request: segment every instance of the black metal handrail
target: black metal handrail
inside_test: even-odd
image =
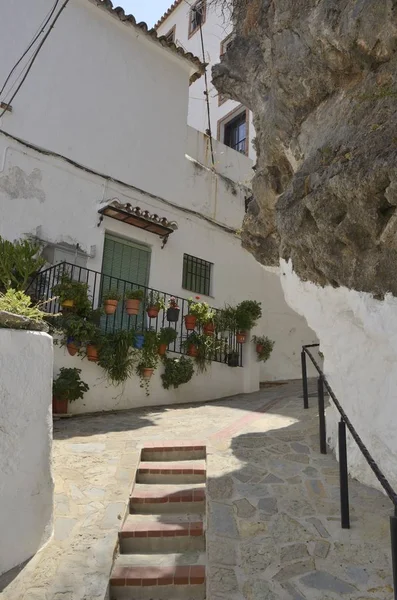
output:
[[[63,262],[40,271],[31,282],[27,291],[36,301],[44,303],[43,310],[51,314],[58,314],[61,309],[58,299],[53,292],[53,288],[61,281],[63,275],[67,274],[74,280],[88,285],[88,294],[93,311],[101,307],[103,294],[108,290],[115,289],[124,297],[126,292],[139,289],[143,291],[144,298],[138,315],[129,315],[125,312],[123,303],[119,302],[116,312],[112,315],[104,315],[101,319],[101,328],[106,332],[115,332],[122,329],[143,332],[150,330],[158,332],[164,327],[173,327],[177,333],[177,339],[168,346],[170,351],[181,354],[188,354],[185,342],[190,332],[186,330],[184,317],[189,313],[189,303],[188,299],[165,292],[110,275],[66,262]],[[218,348],[212,358],[212,362],[226,363],[231,352],[238,354],[238,366],[243,367],[242,353],[242,345],[237,343],[236,331],[229,331],[227,336],[215,331],[214,335],[219,344],[214,344]],[[144,308],[152,294],[156,294],[168,305],[170,299],[174,298],[179,308],[179,317],[177,322],[168,322],[165,310],[161,310],[156,318],[149,318]],[[195,331],[202,332],[202,326],[198,325]]]
[[[325,387],[341,418],[338,427],[338,436],[340,483],[341,528],[350,528],[349,498],[348,487],[348,466],[347,457],[346,426],[377,479],[394,506],[394,514],[390,518],[392,554],[392,563],[394,587],[394,598],[397,600],[397,494],[372,456],[351,422],[332,389],[324,373],[309,348],[319,347],[321,344],[311,344],[302,346],[301,356],[304,409],[309,408],[308,382],[306,356],[307,354],[318,373],[318,401],[319,415],[320,449],[322,454],[327,454],[324,391]]]

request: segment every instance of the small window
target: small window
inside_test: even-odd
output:
[[[189,38],[201,27],[199,26],[204,24],[206,16],[206,4],[205,0],[198,0],[191,8],[189,15]]]
[[[222,57],[227,51],[232,42],[233,42],[234,36],[235,35],[231,34],[225,38],[221,43],[220,52],[220,57]]]
[[[173,26],[171,30],[164,36],[167,42],[170,43],[175,43],[176,35],[176,26]]]
[[[183,263],[183,276],[182,287],[187,290],[204,295],[209,296],[211,292],[211,283],[213,263],[211,263],[199,258],[184,254]]]
[[[229,121],[224,126],[224,144],[245,155],[247,151],[247,121],[246,110]]]

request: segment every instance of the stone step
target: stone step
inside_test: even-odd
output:
[[[115,600],[204,600],[205,596],[205,556],[199,552],[190,552],[181,554],[135,554],[119,555],[113,568],[110,580],[110,597]]]
[[[129,515],[126,520],[119,534],[120,549],[121,553],[150,553],[181,552],[191,550],[205,551],[204,524],[197,514],[193,515]]]
[[[155,442],[147,443],[141,450],[141,461],[170,461],[193,460],[202,460],[206,458],[206,447],[204,443],[197,441],[184,442],[178,441],[173,441],[169,442]]]
[[[201,483],[206,481],[206,464],[205,460],[186,460],[184,461],[145,461],[140,463],[137,472],[136,479],[137,483]]]
[[[135,514],[139,513],[148,514],[179,513],[184,512],[204,514],[205,510],[205,483],[189,484],[165,484],[157,485],[136,483],[130,498],[130,513]]]

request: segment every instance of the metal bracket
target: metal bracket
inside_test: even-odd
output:
[[[160,238],[162,240],[162,244],[161,249],[164,249],[165,245],[167,244],[170,233],[167,234]]]

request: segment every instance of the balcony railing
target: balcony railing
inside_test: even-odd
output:
[[[159,333],[162,328],[171,327],[177,331],[177,339],[169,345],[168,350],[180,354],[187,354],[185,341],[191,332],[186,330],[184,317],[188,314],[189,304],[187,299],[109,275],[65,262],[62,262],[38,273],[28,288],[27,292],[35,302],[45,302],[42,309],[51,314],[58,314],[62,308],[53,290],[65,274],[69,275],[73,281],[77,281],[88,285],[88,294],[92,309],[95,310],[103,306],[103,296],[106,291],[116,289],[123,298],[128,291],[141,289],[144,295],[138,315],[128,315],[124,306],[124,301],[119,302],[116,312],[112,315],[102,315],[100,323],[101,328],[105,333],[123,330],[133,330],[137,332],[154,331]],[[214,337],[217,342],[212,358],[213,362],[227,363],[230,352],[238,354],[238,366],[243,367],[242,352],[242,345],[237,343],[236,331],[221,332],[215,331]],[[146,309],[151,294],[157,294],[164,302],[167,308],[170,299],[174,297],[179,308],[179,318],[177,322],[168,322],[165,310],[161,310],[157,318],[149,318]],[[200,323],[196,328],[196,333],[202,333],[202,327]]]

